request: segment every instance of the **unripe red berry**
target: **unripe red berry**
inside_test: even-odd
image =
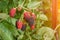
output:
[[[36,16],[33,12],[32,15],[33,19],[36,19]]]
[[[31,27],[31,30],[34,30],[35,26],[33,24]]]
[[[25,13],[24,11],[24,18],[27,22],[29,20],[31,16],[30,17],[30,13],[26,11]]]
[[[24,17],[30,18],[30,13],[26,11],[24,13]]]
[[[35,27],[34,24],[34,19],[31,17],[29,21],[28,20],[29,25],[31,28],[32,31]]]
[[[16,12],[16,8],[12,8],[10,11],[10,17],[14,17]]]
[[[18,29],[21,29],[22,27],[23,22],[22,24],[22,22],[18,20],[16,23]]]

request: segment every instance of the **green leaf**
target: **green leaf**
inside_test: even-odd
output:
[[[44,14],[40,14],[40,19],[44,21],[48,21],[48,19],[46,15]]]
[[[11,18],[11,21],[14,26],[16,26],[16,20],[18,19]]]
[[[24,0],[19,0],[18,4],[19,3],[21,6]]]
[[[24,34],[23,36],[23,34],[19,36],[17,40],[19,40],[23,39]]]
[[[5,20],[7,21],[15,26],[16,26],[16,23],[17,19],[9,17],[6,19]]]
[[[9,17],[6,13],[0,13],[0,19],[5,19]]]
[[[19,34],[15,26],[7,21],[5,20],[4,19],[1,23],[12,33],[15,37],[19,35]]]
[[[0,1],[0,10],[1,10],[5,11],[7,7],[8,3],[8,0],[4,0]]]
[[[0,24],[0,35],[2,38],[2,40],[14,40],[12,35],[10,31],[6,28],[5,27],[1,22]]]
[[[41,3],[37,1],[33,1],[29,3],[28,3],[27,7],[33,9],[38,8],[36,7],[41,6],[39,4]]]
[[[18,0],[13,0],[14,7],[16,7],[18,4]]]
[[[54,36],[55,31],[48,27],[43,27],[39,29],[37,33],[37,35],[41,38],[45,40],[52,40]]]

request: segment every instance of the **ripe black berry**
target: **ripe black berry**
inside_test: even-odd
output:
[[[23,24],[21,29],[23,32],[26,28],[26,24]]]
[[[28,22],[31,27],[34,23],[34,19],[31,17]]]

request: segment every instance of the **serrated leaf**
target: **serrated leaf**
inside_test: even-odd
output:
[[[10,31],[6,28],[5,27],[1,22],[0,24],[0,35],[2,38],[2,40],[14,40],[12,35]]]
[[[18,36],[19,34],[15,26],[7,21],[5,20],[4,19],[1,23],[12,33],[16,38],[17,34]]]
[[[7,21],[15,26],[16,26],[16,21],[17,19],[9,17],[6,19],[5,20]]]
[[[54,36],[55,31],[48,27],[43,27],[39,29],[37,33],[37,35],[38,35],[43,39],[44,37],[44,40],[46,39],[47,40],[52,40]]]
[[[42,14],[40,14],[40,19],[44,21],[48,21],[48,19],[46,15]]]

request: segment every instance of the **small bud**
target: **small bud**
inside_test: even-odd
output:
[[[19,11],[23,10],[22,9],[22,7],[18,6],[17,9]]]

